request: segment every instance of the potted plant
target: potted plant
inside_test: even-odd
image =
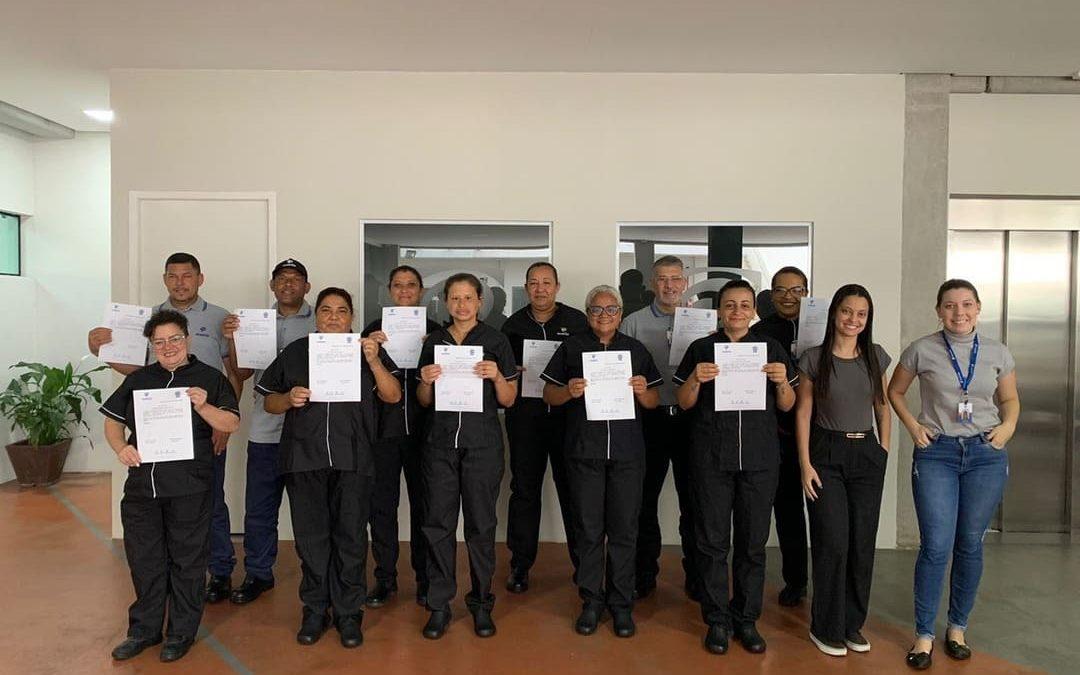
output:
[[[18,427],[26,434],[26,438],[6,446],[19,486],[51,485],[59,480],[72,440],[72,430],[80,425],[89,431],[89,427],[83,419],[84,406],[90,399],[101,403],[101,391],[92,384],[90,374],[108,368],[102,365],[82,374],[69,363],[62,368],[56,368],[37,363],[20,362],[10,367],[27,370],[11,380],[6,389],[0,392],[0,414],[12,421],[12,432]]]

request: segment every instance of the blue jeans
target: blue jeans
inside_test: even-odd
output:
[[[921,544],[914,573],[914,596],[916,632],[919,637],[933,638],[936,618],[946,567],[952,557],[948,626],[966,631],[970,611],[973,607],[983,567],[983,537],[1003,494],[1008,475],[1007,452],[993,448],[982,434],[971,437],[951,437],[939,434],[925,449],[915,448],[912,475],[913,495],[920,528]]]
[[[278,520],[284,487],[283,477],[278,473],[278,443],[259,443],[249,441],[247,451],[245,506],[244,565],[247,576],[266,581],[273,580],[273,569],[278,549]]]
[[[214,480],[212,502],[212,517],[210,530],[210,552],[209,571],[212,576],[230,577],[236,562],[234,547],[231,538],[231,530],[229,513],[227,504],[225,500],[224,486],[226,463],[226,451],[214,456]]]

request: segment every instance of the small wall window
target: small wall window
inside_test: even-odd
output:
[[[7,275],[21,275],[20,245],[20,217],[16,215],[0,212],[0,274]]]

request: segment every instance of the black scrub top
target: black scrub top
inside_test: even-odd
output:
[[[523,344],[526,339],[564,342],[568,337],[589,331],[587,319],[583,312],[560,303],[556,303],[556,311],[546,322],[540,323],[534,319],[529,305],[511,315],[504,323],[501,330],[509,339],[516,363],[523,366]],[[523,398],[522,387],[519,386],[515,405],[506,411],[508,418],[521,421],[534,420],[542,423],[547,415],[563,416],[565,412],[564,406],[547,406],[541,398]]]
[[[691,410],[691,446],[695,451],[714,453],[719,456],[721,467],[730,470],[762,470],[776,467],[780,459],[775,385],[766,383],[766,409],[754,411],[714,411],[714,382],[701,383],[696,404]],[[673,377],[676,384],[681,385],[690,377],[698,363],[705,362],[714,363],[714,344],[732,342],[722,330],[691,343]],[[740,342],[765,342],[767,351],[766,363],[784,363],[788,380],[792,387],[797,386],[798,375],[785,350],[778,342],[752,329]]]
[[[418,435],[424,427],[427,411],[417,402],[415,388],[415,369],[400,368],[397,376],[402,387],[402,399],[396,404],[385,403],[381,399],[377,401],[377,438],[387,439]],[[362,330],[362,336],[367,338],[371,333],[382,330],[382,321],[380,317],[369,324]],[[427,318],[427,331],[429,335],[441,327],[439,323]]]
[[[309,402],[301,408],[291,408],[286,412],[278,454],[278,469],[281,474],[303,472],[329,468],[341,471],[356,471],[364,475],[374,475],[373,444],[376,439],[376,382],[367,360],[361,356],[361,380],[362,402]],[[264,396],[276,393],[288,393],[294,386],[309,388],[309,337],[304,337],[288,345],[265,371],[256,388]],[[379,358],[390,373],[397,376],[397,367],[380,347]]]
[[[630,420],[594,421],[587,420],[585,396],[564,403],[567,413],[567,429],[565,439],[565,454],[568,458],[644,462],[646,452],[641,421],[642,408],[635,398],[635,418]],[[590,331],[568,338],[552,357],[541,378],[558,386],[566,386],[571,379],[583,377],[582,355],[589,352],[606,351],[630,351],[632,376],[645,376],[648,388],[659,387],[664,381],[648,349],[639,341],[620,332],[615,333],[609,345],[605,345]]]
[[[792,319],[787,319],[775,314],[764,319],[753,326],[753,330],[757,333],[773,339],[784,349],[792,363],[796,363],[793,354],[794,345],[798,332],[798,318]],[[791,436],[795,435],[795,410],[793,406],[792,410],[786,412],[777,410],[777,417],[779,425],[779,431],[783,434]]]
[[[125,425],[129,429],[128,444],[138,448],[134,407],[134,392],[149,389],[200,387],[207,392],[207,404],[240,416],[236,395],[226,377],[218,370],[200,361],[189,353],[189,363],[171,372],[156,362],[130,373],[99,409],[106,416]],[[192,411],[194,447],[194,459],[154,463],[144,463],[137,467],[129,467],[124,489],[125,496],[165,498],[196,494],[211,489],[213,478],[213,460],[212,427],[197,413]]]
[[[493,380],[486,378],[483,382],[483,412],[458,412],[436,411],[433,401],[425,440],[431,447],[450,448],[502,447],[503,439],[501,426],[498,419],[498,404]],[[465,337],[460,346],[474,346],[482,349],[482,360],[494,361],[505,380],[512,381],[518,377],[515,360],[507,337],[497,330],[480,321]],[[458,345],[447,327],[440,327],[428,335],[421,352],[419,369],[434,364],[435,345]],[[416,379],[420,379],[418,368]]]

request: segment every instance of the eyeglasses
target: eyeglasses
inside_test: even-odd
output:
[[[623,309],[617,305],[602,306],[594,305],[587,307],[587,312],[591,315],[597,317],[605,313],[610,316],[615,316]]]
[[[772,294],[776,296],[782,296],[786,294],[789,294],[796,297],[802,297],[807,295],[808,289],[804,286],[795,286],[788,288],[777,286],[771,289]]]
[[[174,347],[179,345],[187,339],[187,336],[180,334],[176,334],[167,338],[160,338],[151,341],[151,344],[155,350],[159,351],[164,350],[166,346],[170,346]]]

